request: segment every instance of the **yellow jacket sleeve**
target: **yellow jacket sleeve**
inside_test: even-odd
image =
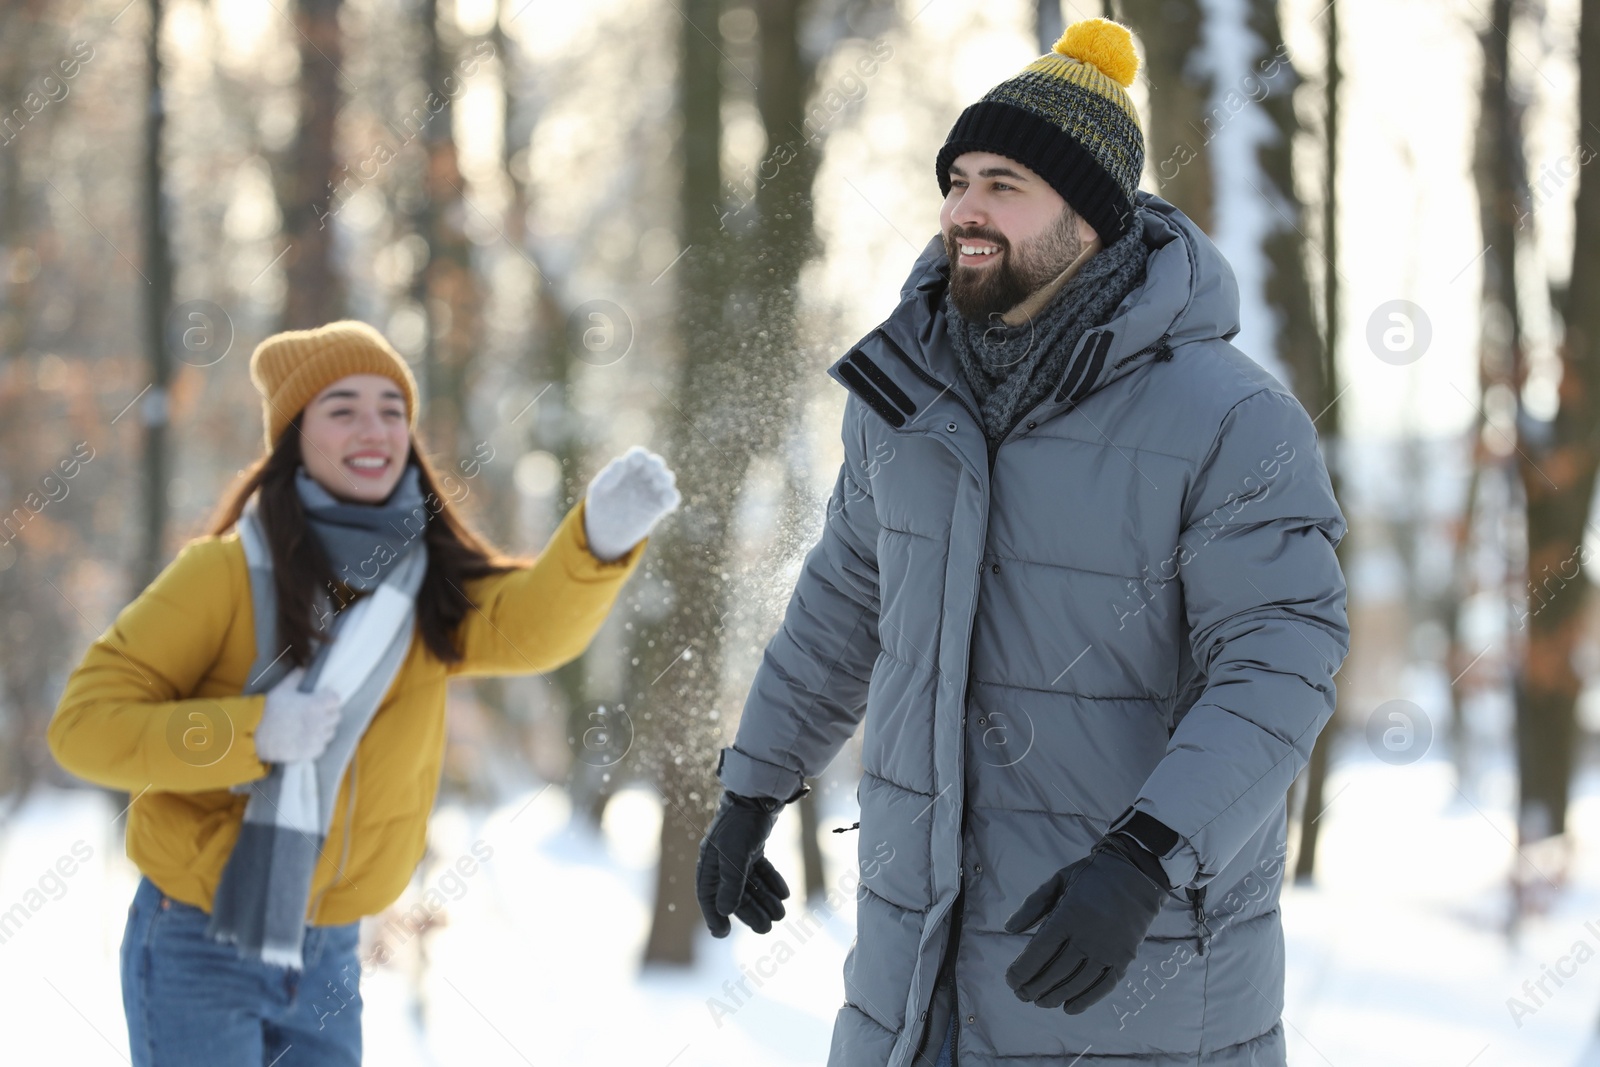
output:
[[[617,561],[600,561],[588,548],[583,525],[584,502],[580,500],[565,517],[544,550],[530,567],[468,581],[464,591],[473,604],[457,630],[457,644],[464,658],[447,669],[453,676],[532,674],[550,671],[578,657],[592,640],[645,551],[647,539],[641,541]]]
[[[229,546],[213,535],[190,542],[92,645],[69,678],[47,733],[49,748],[63,768],[87,780],[128,791],[199,792],[265,777],[268,769],[255,755],[253,735],[264,709],[265,694],[196,697],[194,693],[217,660],[235,618],[250,619],[248,584],[228,561]]]

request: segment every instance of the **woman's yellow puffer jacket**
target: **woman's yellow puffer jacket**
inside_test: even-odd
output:
[[[49,748],[63,767],[84,779],[128,791],[127,852],[140,870],[168,895],[209,911],[219,878],[238,834],[248,797],[229,792],[228,786],[265,777],[269,768],[256,758],[253,736],[264,710],[265,694],[240,695],[257,650],[245,553],[236,531],[193,539],[90,648],[69,679],[48,731]],[[340,788],[327,841],[314,872],[307,921],[317,925],[342,924],[379,912],[401,895],[423,853],[427,821],[436,795],[445,744],[446,681],[451,677],[547,672],[577,657],[590,642],[646,549],[642,541],[620,560],[602,563],[587,550],[581,500],[564,519],[532,567],[466,582],[464,590],[474,604],[456,633],[463,660],[447,666],[431,654],[418,634],[357,748]],[[188,734],[216,729],[217,739]]]

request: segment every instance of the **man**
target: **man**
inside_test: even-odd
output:
[[[845,453],[820,541],[808,555],[781,629],[770,642],[719,776],[727,791],[702,847],[698,892],[711,931],[725,937],[731,915],[766,933],[788,890],[761,850],[780,808],[800,796],[864,718],[857,940],[849,956],[829,1064],[840,1067],[922,1064],[1283,1065],[1283,942],[1277,904],[1286,838],[1285,794],[1334,707],[1333,677],[1348,650],[1345,587],[1334,551],[1345,530],[1306,412],[1278,381],[1227,342],[1240,330],[1234,273],[1205,235],[1169,203],[1135,188],[1143,163],[1143,136],[1126,91],[1138,66],[1126,28],[1096,18],[1070,26],[1053,50],[963,112],[938,156],[942,231],[917,260],[894,312],[829,370],[850,392],[842,425]]]

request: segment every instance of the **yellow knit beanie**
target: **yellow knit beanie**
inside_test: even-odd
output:
[[[321,390],[345,376],[356,374],[378,374],[392,378],[404,393],[409,429],[416,430],[416,384],[408,365],[376,328],[359,321],[343,320],[308,330],[284,331],[265,338],[255,349],[250,360],[250,378],[263,397],[265,445],[269,452],[286,427]]]

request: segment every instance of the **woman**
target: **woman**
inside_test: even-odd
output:
[[[209,534],[192,541],[91,647],[69,680],[48,732],[50,749],[65,769],[129,794],[127,851],[142,872],[122,944],[122,986],[133,1064],[172,1067],[205,1064],[345,1065],[361,1062],[358,919],[384,910],[406,887],[422,854],[445,744],[445,697],[448,678],[545,672],[575,658],[591,640],[639,560],[651,527],[680,501],[661,458],[636,447],[601,470],[534,562],[503,556],[469,529],[440,491],[460,492],[462,481],[435,473],[416,430],[416,388],[409,368],[377,331],[358,322],[268,337],[251,355],[251,378],[263,397],[267,449],[218,508]],[[467,479],[478,474],[477,460],[461,463]]]

